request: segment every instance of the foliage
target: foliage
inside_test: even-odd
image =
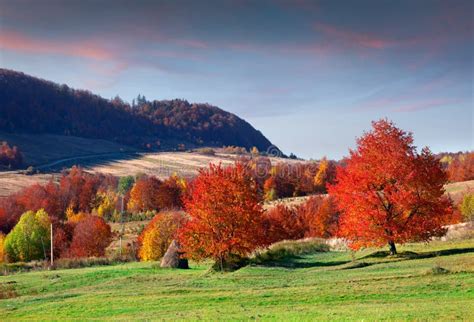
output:
[[[464,220],[469,221],[473,221],[474,219],[474,193],[469,193],[464,196],[464,197],[461,204],[460,205],[461,214],[462,214]]]
[[[116,206],[118,202],[118,196],[112,191],[108,191],[106,192],[98,192],[96,196],[96,202],[97,206],[96,211],[98,216],[103,218],[108,221],[112,219],[117,211]]]
[[[255,146],[265,151],[271,144],[263,135],[246,122],[233,114],[208,104],[192,104],[184,100],[148,101],[142,98],[137,99],[137,104],[129,105],[117,97],[111,100],[104,99],[87,91],[75,90],[65,85],[59,85],[20,73],[0,68],[0,131],[11,132],[58,134],[110,140],[134,146],[156,148],[162,147],[161,140],[189,142],[195,145],[211,145],[215,146],[230,145],[244,146],[248,148]]]
[[[156,197],[160,209],[166,210],[181,209],[183,205],[182,202],[182,183],[180,178],[175,175],[171,176],[162,183],[158,189]]]
[[[73,235],[70,247],[67,253],[67,257],[79,258],[80,257],[101,257],[105,255],[105,250],[111,241],[112,235],[110,226],[104,221],[104,219],[97,216],[87,215],[85,218],[78,222],[75,226]]]
[[[6,255],[4,249],[5,234],[4,236],[1,232],[0,234],[0,263],[3,263],[5,260]]]
[[[36,212],[30,211],[23,214],[15,227],[6,237],[4,243],[4,248],[10,262],[21,261],[28,261],[47,258],[47,250],[50,245],[50,225],[51,223],[47,213],[42,209]]]
[[[246,175],[245,170],[242,164],[224,168],[220,165],[216,166],[211,164],[209,169],[202,169],[192,183],[190,194],[185,199],[185,209],[190,218],[179,232],[179,240],[187,255],[195,259],[212,258],[220,264],[221,270],[225,261],[231,254],[244,256],[265,243],[262,237],[262,231],[263,213],[257,193],[254,181]]]
[[[16,146],[10,147],[7,142],[2,142],[0,145],[0,170],[2,167],[10,169],[14,169],[21,168],[23,165],[23,156],[19,149]]]
[[[304,203],[297,207],[297,212],[300,219],[304,224],[304,237],[318,237],[327,238],[335,236],[338,229],[338,224],[339,214],[336,208],[335,202],[331,196],[323,197],[325,196],[313,196]]]
[[[266,211],[265,216],[264,224],[266,239],[268,244],[283,240],[294,240],[303,238],[305,234],[304,223],[295,208],[288,207],[280,204]]]
[[[458,155],[449,163],[447,171],[448,171],[449,179],[452,182],[457,182],[461,181],[474,180],[474,152],[467,153]]]
[[[139,212],[151,210],[159,210],[160,206],[158,198],[158,192],[162,182],[155,177],[151,176],[143,176],[136,181],[132,188],[130,192],[130,199],[127,206],[128,210],[132,212]]]
[[[119,179],[118,186],[117,190],[119,194],[124,195],[128,193],[133,186],[135,180],[133,176],[124,176],[126,177],[122,177]]]
[[[337,183],[328,190],[336,199],[338,208],[342,212],[340,222],[340,235],[351,240],[351,246],[355,249],[365,246],[378,246],[389,243],[392,252],[396,252],[395,243],[404,243],[408,241],[427,241],[433,236],[439,236],[445,233],[443,226],[456,220],[452,216],[451,202],[443,194],[447,177],[438,160],[434,158],[429,149],[424,148],[419,155],[413,145],[412,135],[395,127],[393,123],[386,120],[373,122],[373,129],[357,140],[357,149],[351,151],[345,168],[339,167],[337,171]]]
[[[161,212],[156,215],[144,229],[138,238],[139,250],[139,258],[143,261],[151,261],[160,259],[164,255],[172,241],[172,240],[177,238],[177,231],[183,224],[186,218],[184,214],[180,212]]]

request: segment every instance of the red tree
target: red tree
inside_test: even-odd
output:
[[[218,262],[223,270],[223,263],[232,255],[245,255],[264,243],[262,236],[262,225],[263,213],[258,196],[255,183],[252,179],[245,175],[244,167],[239,163],[234,167],[223,167],[210,164],[209,169],[202,169],[192,184],[190,194],[185,200],[185,207],[190,219],[180,230],[179,235],[180,242],[188,256],[197,259],[212,258]]]
[[[338,227],[338,220],[339,214],[335,206],[333,198],[331,196],[327,197],[321,196],[313,196],[297,208],[298,218],[304,223],[305,237],[317,237],[328,238],[333,236],[336,234]]]
[[[352,247],[356,249],[362,246],[379,246],[388,243],[392,254],[396,253],[395,243],[403,243],[409,241],[427,241],[433,236],[441,236],[445,231],[442,226],[453,221],[451,203],[444,195],[443,185],[447,182],[446,174],[442,169],[440,164],[426,147],[419,155],[416,151],[411,134],[396,128],[393,123],[386,120],[382,120],[372,123],[373,129],[357,140],[357,149],[350,152],[346,167],[337,169],[337,183],[329,187],[329,193],[336,197],[338,208],[342,213],[340,221],[340,234],[350,240]]]
[[[266,212],[264,224],[266,239],[268,244],[283,240],[294,240],[303,238],[305,234],[304,222],[301,219],[297,211],[293,208],[288,207],[284,205],[277,205],[276,207],[272,208]]]
[[[158,197],[159,193],[159,189],[162,184],[160,180],[155,177],[142,177],[136,181],[133,187],[130,192],[130,199],[128,205],[128,209],[133,212],[136,212],[152,210],[159,210],[160,206]]]
[[[91,215],[87,215],[84,219],[78,222],[75,226],[71,244],[68,253],[68,257],[90,257],[94,256],[99,257],[105,255],[105,250],[111,241],[112,235],[110,226],[100,217]]]

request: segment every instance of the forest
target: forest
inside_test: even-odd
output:
[[[240,146],[249,149],[255,146],[261,151],[265,151],[273,144],[243,119],[212,105],[192,103],[180,99],[159,101],[148,101],[145,97],[140,95],[130,104],[117,97],[110,99],[105,99],[88,91],[72,89],[66,85],[61,85],[6,69],[0,69],[0,131],[14,133],[55,134],[107,140],[138,147],[148,150],[173,149],[198,146],[219,146],[227,145]]]

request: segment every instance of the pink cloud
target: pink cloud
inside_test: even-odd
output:
[[[434,99],[436,100],[431,100],[419,102],[409,103],[401,105],[393,109],[394,112],[413,112],[417,111],[430,109],[436,107],[451,104],[455,104],[460,102],[459,100],[453,99]]]
[[[18,32],[4,31],[0,31],[0,48],[22,53],[41,54],[56,54],[74,57],[84,58],[96,60],[106,60],[114,58],[114,54],[110,51],[90,41],[68,42],[60,41],[42,40],[36,39]]]
[[[349,30],[337,27],[327,24],[319,22],[314,24],[314,28],[319,31],[328,36],[344,41],[348,45],[357,46],[366,48],[377,49],[383,49],[391,47],[400,45],[402,42],[390,39],[387,39],[371,34],[356,32]]]

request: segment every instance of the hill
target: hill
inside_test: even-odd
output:
[[[236,145],[249,149],[254,146],[265,152],[272,144],[262,133],[252,127],[249,123],[233,114],[211,105],[190,103],[185,100],[148,101],[141,96],[131,105],[118,98],[108,100],[84,90],[78,90],[27,75],[23,73],[0,68],[0,132],[23,134],[48,134],[106,140],[137,147],[155,150],[162,149],[175,149],[179,147]]]
[[[471,239],[463,241],[409,244],[400,248],[401,254],[396,257],[387,256],[386,250],[368,249],[355,254],[356,261],[352,263],[351,252],[304,252],[277,258],[271,262],[248,266],[232,273],[208,273],[209,263],[191,263],[191,270],[159,269],[155,263],[132,263],[75,269],[21,273],[0,277],[0,313],[4,320],[22,319],[49,320],[53,319],[150,320],[308,320],[474,320],[472,303],[474,299],[472,288],[474,281],[474,243]]]

